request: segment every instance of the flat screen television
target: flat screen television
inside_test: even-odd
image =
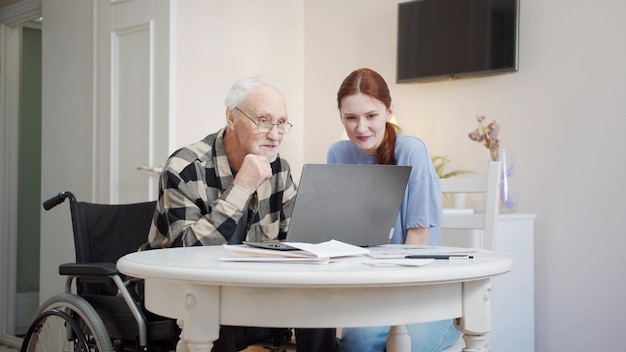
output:
[[[519,0],[418,0],[398,4],[397,63],[397,82],[429,81],[518,71],[518,52]]]

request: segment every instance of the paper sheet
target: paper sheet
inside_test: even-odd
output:
[[[416,267],[428,265],[434,262],[436,259],[385,259],[383,260],[376,260],[362,261],[363,264],[375,267],[386,267],[405,266]]]
[[[369,253],[369,249],[351,245],[340,241],[332,240],[317,244],[294,242],[285,242],[286,245],[301,249],[297,251],[284,251],[268,249],[256,248],[244,245],[223,245],[225,249],[234,254],[233,256],[221,258],[222,261],[256,262],[297,262],[318,263],[329,262],[329,259],[350,256],[364,255]]]
[[[382,246],[371,248],[368,254],[369,257],[377,259],[402,259],[409,255],[453,255],[455,256],[470,255],[481,250],[477,248],[446,247],[428,246],[418,247],[420,246],[407,246],[391,245],[389,246]]]
[[[266,257],[250,256],[232,255],[234,256],[220,258],[220,261],[227,262],[245,262],[280,263],[303,264],[326,264],[330,262],[329,258],[304,257],[300,258],[294,257]]]

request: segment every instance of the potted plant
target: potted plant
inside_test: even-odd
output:
[[[453,177],[465,174],[474,174],[475,172],[467,170],[460,170],[446,171],[445,168],[451,161],[448,157],[444,156],[433,156],[432,161],[435,168],[436,172],[440,179],[444,179],[446,178]],[[451,194],[444,194],[444,200],[448,207],[459,208],[464,208],[466,200],[465,199],[465,194],[460,193],[452,194],[451,205],[446,203],[450,201],[447,197]]]
[[[435,168],[436,172],[440,179],[448,178],[465,174],[474,174],[475,172],[467,170],[460,170],[446,171],[445,168],[452,161],[446,156],[432,156],[432,162]]]

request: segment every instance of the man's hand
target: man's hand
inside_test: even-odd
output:
[[[251,193],[255,192],[259,185],[272,176],[272,172],[270,164],[268,160],[265,156],[251,154],[247,154],[244,158],[242,165],[235,178],[234,183],[235,184],[246,189]]]

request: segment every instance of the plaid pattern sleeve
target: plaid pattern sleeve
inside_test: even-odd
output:
[[[140,249],[164,248],[175,246],[214,245],[225,244],[233,234],[244,211],[248,211],[247,240],[266,240],[286,237],[296,193],[296,186],[292,180],[289,165],[285,160],[278,158],[272,165],[273,176],[261,185],[253,195],[244,189],[233,184],[234,178],[227,160],[222,140],[223,130],[208,136],[203,140],[174,152],[167,161],[159,183],[159,198],[147,242]]]

